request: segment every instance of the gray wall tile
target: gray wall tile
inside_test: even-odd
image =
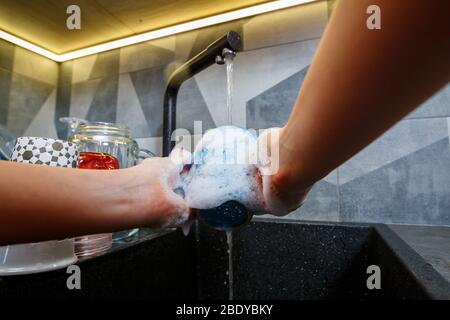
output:
[[[273,127],[280,127],[285,125],[288,119],[293,107],[299,91],[309,67],[305,67],[305,68],[286,79],[247,102],[247,128],[262,129]]]
[[[25,136],[33,136],[44,137],[57,138],[57,133],[56,128],[53,122],[55,110],[56,102],[56,87],[51,93],[39,111],[33,119],[24,133]]]
[[[435,118],[431,119],[423,119],[405,120],[400,122],[379,138],[340,167],[339,174],[340,183],[343,184],[377,169],[383,166],[410,154],[444,138],[448,136],[448,132],[445,118]]]
[[[142,109],[150,129],[151,136],[154,137],[162,136],[163,110],[163,96],[165,88],[165,66],[150,69],[146,69],[130,73],[130,76],[132,81]]]
[[[386,223],[421,224],[450,225],[450,151],[448,137],[378,169],[372,172],[340,186],[340,193],[342,216],[347,221],[379,222]]]
[[[58,121],[62,117],[68,117],[70,114],[71,90],[71,85],[64,85],[57,88],[55,113],[53,121],[57,131],[58,138],[63,139],[67,138],[67,125]]]
[[[317,47],[318,40],[312,40],[299,42],[244,52],[237,54],[234,63],[233,84],[234,82],[233,103],[233,124],[243,127],[249,127],[246,120],[247,116],[247,102],[281,82],[304,68],[311,63],[311,59]],[[220,89],[226,87],[226,74],[224,66],[214,65],[196,75],[195,78],[200,90],[214,120],[217,125],[223,125],[228,123],[228,110],[226,104],[227,95],[225,90]]]
[[[287,216],[287,218],[298,220],[327,221],[339,221],[340,219],[338,208],[338,187],[336,170],[329,174],[326,180],[324,179],[316,183],[309,193],[303,206]],[[332,183],[326,181],[332,181]]]
[[[113,75],[117,75],[119,73],[120,55],[120,49],[116,49],[111,51],[103,52],[98,54],[95,62],[91,72],[88,79],[102,78]]]
[[[96,93],[91,104],[86,118],[90,121],[105,122],[116,123],[116,113],[118,90],[118,81],[119,75],[113,75],[102,79],[98,85]]]
[[[14,61],[13,72],[44,82],[54,85],[56,85],[58,80],[58,63],[54,61],[44,57],[20,47],[16,47]]]
[[[5,125],[7,124],[9,104],[10,91],[11,83],[11,79],[12,75],[11,72],[1,69],[0,70],[0,125]]]
[[[7,126],[11,131],[17,135],[22,135],[25,131],[44,103],[55,86],[50,84],[17,74],[13,74],[10,93],[10,99]]]
[[[153,67],[165,65],[171,63],[174,59],[174,52],[154,45],[150,42],[145,42],[143,43],[126,47],[120,49],[120,73],[130,72],[145,69]]]
[[[58,65],[23,49],[18,49],[0,40],[0,120],[20,135],[29,127],[30,131],[54,133],[53,125],[47,130],[41,130],[40,123],[45,126],[46,118],[52,117],[59,137],[65,137],[66,127],[57,121],[60,116],[76,115],[96,121],[123,122],[131,127],[134,134],[144,146],[160,152],[162,131],[163,97],[167,77],[174,68],[199,52],[227,31],[234,30],[243,35],[245,52],[239,53],[235,60],[235,88],[233,117],[236,124],[256,129],[284,125],[291,110],[335,1],[329,0],[309,4],[198,30],[86,57],[60,65],[58,78]],[[447,119],[450,115],[449,85],[377,141],[339,168],[339,184],[336,170],[315,185],[303,207],[288,215],[287,219],[338,221],[364,221],[435,224],[449,224],[449,164],[450,152]],[[203,131],[226,122],[225,68],[219,66],[213,66],[184,83],[179,92],[177,126],[193,131],[193,120],[203,120]],[[57,83],[58,91],[48,98]],[[52,104],[56,98],[56,107],[53,114]],[[420,118],[434,118],[423,120],[413,120]],[[15,73],[4,72],[13,69]]]
[[[279,217],[271,215],[258,216],[262,219],[279,219],[277,218],[285,219],[307,221],[340,221],[338,197],[338,185],[337,172],[335,169],[326,177],[315,184],[308,194],[304,204],[299,208],[285,216]]]
[[[234,118],[239,121],[243,121],[243,126],[247,127],[246,116],[246,105],[248,101],[301,70],[310,64],[319,42],[319,38],[314,40],[297,42],[283,45],[244,52],[238,55],[235,60],[235,82],[239,89],[235,91],[235,107]]]
[[[89,80],[90,75],[97,59],[98,55],[96,53],[95,55],[91,55],[77,59],[73,60],[72,80],[72,84],[73,83],[83,82]]]
[[[199,30],[194,30],[192,31],[186,32],[175,35],[175,61],[180,64],[181,64],[188,60],[192,50],[192,48],[198,35]]]
[[[58,86],[72,85],[73,65],[73,61],[67,61],[60,64],[59,67],[58,82]]]
[[[68,117],[70,108],[71,98],[71,84],[72,80],[73,62],[69,61],[61,64],[59,69],[58,84],[56,98],[56,103],[53,121],[59,138],[63,139],[67,138],[67,134],[68,130],[67,125],[60,122],[58,118],[64,117]]]
[[[14,55],[15,46],[12,44],[4,40],[0,39],[0,68],[10,71],[12,71],[13,67]]]
[[[202,96],[195,79],[192,78],[183,83],[180,89],[177,101],[177,128],[181,128],[189,130],[190,133],[194,134],[194,121],[202,121],[202,127],[203,131],[216,127],[206,104]]]
[[[138,137],[150,137],[151,135],[150,129],[139,101],[137,94],[130,77],[130,73],[120,74],[119,81],[119,86],[117,110],[117,114],[116,121],[121,124],[128,126],[131,130],[131,136],[135,138]]]
[[[441,117],[450,116],[450,85],[447,85],[431,97],[419,107],[409,115],[405,118],[415,119],[413,118]]]
[[[102,80],[101,78],[96,79],[73,83],[71,87],[70,102],[70,116],[79,118],[86,119],[88,112],[97,91],[99,85]]]
[[[249,50],[300,41],[318,38],[323,34],[328,18],[328,10],[327,1],[320,1],[312,3],[306,4],[291,8],[276,11],[253,17],[244,23],[243,29],[244,35],[244,49]]]

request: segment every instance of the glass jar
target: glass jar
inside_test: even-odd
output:
[[[68,140],[77,144],[80,155],[79,167],[91,169],[104,169],[108,170],[112,169],[127,168],[136,165],[140,159],[146,158],[154,156],[153,152],[143,149],[139,149],[137,142],[130,138],[130,129],[124,126],[112,123],[96,122],[79,123],[74,129]],[[113,241],[125,241],[137,233],[138,229],[133,229],[119,232],[112,234],[103,234],[91,235],[75,238],[75,251],[79,257],[91,255],[106,251],[111,247]]]
[[[145,149],[139,149],[137,142],[130,138],[130,130],[128,127],[117,124],[100,122],[90,122],[88,123],[81,123],[75,128],[73,133],[68,140],[77,144],[80,152],[90,152],[105,153],[114,156],[119,162],[120,168],[127,168],[136,165],[140,159],[155,156],[153,153]]]

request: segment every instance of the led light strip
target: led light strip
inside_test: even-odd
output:
[[[61,61],[60,56],[52,52],[38,46],[27,41],[10,34],[4,31],[0,30],[0,38],[10,42],[24,48],[34,52],[50,59],[57,61]]]
[[[59,55],[38,46],[8,33],[4,31],[0,30],[0,37],[19,46],[58,62],[62,62],[122,47],[138,43],[156,39],[188,31],[218,24],[260,14],[291,7],[315,1],[316,0],[279,0],[229,12],[176,25],[124,38],[74,51]]]

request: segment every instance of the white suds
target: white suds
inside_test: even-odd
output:
[[[263,202],[258,175],[258,170],[255,164],[256,136],[249,131],[235,126],[225,126],[210,130],[205,134],[195,149],[192,157],[193,163],[189,173],[183,178],[183,186],[186,200],[190,208],[205,209],[216,207],[229,200],[236,200],[251,210],[260,207]]]

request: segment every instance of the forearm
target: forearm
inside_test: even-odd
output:
[[[123,187],[126,183],[124,175],[118,172],[57,168],[34,165],[11,163],[0,161],[0,200],[1,205],[0,222],[0,244],[35,241],[64,238],[76,235],[89,234],[129,228],[134,222],[127,213],[131,211],[132,199]]]
[[[298,97],[292,114],[281,135],[280,157],[281,171],[290,186],[294,185],[299,189],[307,187],[327,174],[363,148],[448,82],[450,70],[449,59],[450,54],[448,36],[448,10],[446,1],[400,0],[340,0],[336,7]],[[372,4],[377,4],[381,9],[382,30],[367,30],[366,25],[366,8]]]

